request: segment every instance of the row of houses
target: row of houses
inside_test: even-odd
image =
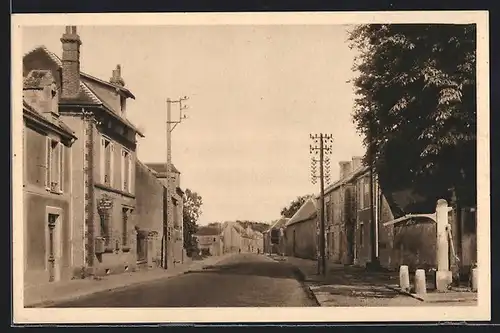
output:
[[[245,227],[237,222],[225,222],[221,224],[215,224],[207,226],[200,226],[194,236],[197,241],[200,252],[211,255],[220,255],[230,253],[263,253],[264,249],[264,237],[262,233],[253,229],[249,226]]]
[[[368,266],[375,257],[381,266],[390,269],[398,269],[401,264],[407,265],[413,270],[417,268],[430,269],[436,267],[436,224],[430,221],[424,221],[383,226],[384,222],[391,221],[400,216],[400,212],[415,203],[415,197],[409,190],[389,195],[383,193],[378,183],[376,175],[372,175],[368,167],[362,165],[362,157],[353,157],[351,161],[341,161],[339,180],[325,189],[324,206],[325,220],[325,251],[327,262],[338,264]],[[308,199],[290,219],[281,219],[270,228],[265,237],[265,252],[311,259],[317,259],[319,255],[319,229],[320,212],[319,197]],[[451,259],[459,258],[453,263],[464,277],[477,261],[476,228],[476,218],[475,207],[455,209],[449,215],[449,222],[453,231],[452,238],[453,245]],[[272,232],[278,238],[272,243]]]
[[[61,38],[62,59],[42,45],[23,56],[23,141],[24,257],[24,275],[26,284],[64,280],[91,275],[114,274],[143,267],[166,266],[183,260],[182,193],[180,186],[180,172],[174,168],[171,175],[166,175],[163,164],[145,165],[136,158],[138,138],[145,135],[127,119],[127,101],[136,97],[126,87],[119,64],[112,72],[109,80],[99,79],[80,70],[80,48],[82,44],[75,26],[68,26]],[[173,216],[166,216],[167,197],[165,187],[167,176],[172,177],[177,191],[170,197],[175,207]]]

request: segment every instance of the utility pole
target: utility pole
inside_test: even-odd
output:
[[[164,247],[163,245],[164,253],[164,268],[166,269],[168,264],[167,247],[170,233],[168,221],[172,219],[173,215],[172,199],[174,188],[171,177],[172,162],[171,159],[171,134],[177,125],[182,122],[183,119],[187,119],[187,115],[183,114],[183,110],[187,109],[187,106],[183,105],[184,100],[185,102],[189,98],[185,96],[175,100],[167,99],[167,110],[166,133],[166,189],[167,211],[167,221],[164,221]],[[179,104],[179,120],[172,121],[171,112],[171,104]]]
[[[325,229],[325,208],[324,195],[325,179],[329,184],[330,178],[330,161],[328,155],[332,153],[332,148],[333,136],[330,134],[319,133],[321,134],[310,135],[310,139],[314,140],[314,146],[310,144],[310,154],[312,154],[312,183],[316,184],[317,179],[316,170],[316,163],[319,163],[320,194],[320,212],[318,240],[319,251],[318,260],[317,273],[320,274],[326,275],[325,236],[326,238]],[[315,159],[314,156],[319,154],[319,160]],[[325,168],[327,172],[325,177]],[[327,155],[325,159],[325,154]]]

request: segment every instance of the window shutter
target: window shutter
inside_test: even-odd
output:
[[[101,182],[104,183],[105,181],[105,142],[104,138],[101,137],[100,152],[100,168]]]
[[[50,180],[51,152],[51,139],[47,137],[46,140],[46,152],[45,171],[45,184],[46,188],[50,188]]]
[[[63,144],[59,144],[59,188],[62,193],[64,186],[64,146]]]
[[[121,155],[121,186],[122,190],[125,190],[125,180],[126,182],[125,175],[125,160],[126,154],[125,150],[122,150]]]
[[[128,159],[128,192],[133,193],[132,188],[132,173],[133,169],[132,162],[132,155],[130,152],[127,157]]]
[[[110,172],[109,176],[110,180],[110,186],[113,187],[114,175],[114,151],[115,151],[113,142],[110,142]]]

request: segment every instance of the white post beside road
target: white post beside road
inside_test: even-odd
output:
[[[452,273],[449,267],[449,253],[448,230],[447,231],[448,223],[448,216],[449,208],[446,200],[440,198],[437,203],[436,210],[437,237],[436,250],[437,269],[436,274],[436,289],[439,291],[446,291],[452,280]]]

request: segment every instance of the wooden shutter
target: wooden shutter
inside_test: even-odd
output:
[[[101,182],[104,183],[105,177],[105,153],[104,149],[105,145],[105,140],[101,135],[100,146],[100,152],[99,157],[100,155],[100,168]]]
[[[115,148],[113,142],[110,142],[110,160],[109,182],[110,186],[113,187],[114,175],[114,156]]]
[[[58,146],[59,146],[59,189],[62,193],[64,189],[64,146],[61,142]]]
[[[45,170],[45,184],[46,188],[50,188],[50,180],[51,160],[51,148],[52,150],[51,143],[51,139],[47,137],[46,140],[46,151]]]

